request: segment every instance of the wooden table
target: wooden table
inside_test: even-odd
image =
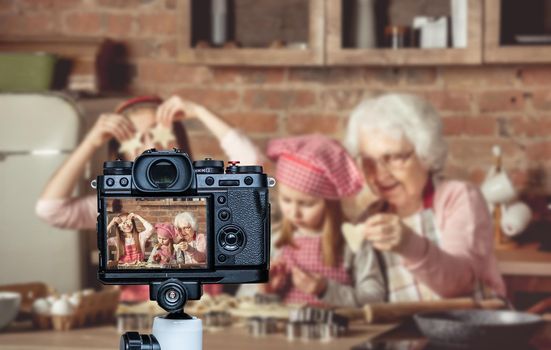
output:
[[[218,349],[229,350],[235,349],[244,350],[274,350],[278,349],[291,350],[308,350],[312,349],[331,350],[348,350],[357,345],[374,339],[395,341],[402,340],[413,341],[416,349],[422,349],[426,341],[410,327],[406,326],[396,329],[398,325],[352,325],[348,335],[329,342],[313,341],[288,341],[283,334],[278,334],[255,338],[249,335],[244,328],[227,328],[216,332],[212,331],[205,331],[203,338],[203,349],[208,350]],[[10,327],[0,333],[0,350],[67,350],[71,349],[94,350],[109,350],[118,349],[120,336],[114,326],[107,326],[79,329],[63,332],[49,330],[45,331],[39,331],[33,330],[28,327]],[[532,348],[540,350],[548,349],[551,344],[551,323],[548,323],[545,329],[540,333],[545,335],[543,345]]]
[[[282,333],[259,338],[250,337],[244,328],[230,328],[219,331],[205,331],[203,339],[203,349],[236,349],[245,350],[260,349],[264,350],[283,349],[303,350],[317,348],[326,350],[349,349],[353,346],[373,338],[393,328],[393,325],[376,325],[366,326],[361,325],[352,327],[348,335],[326,343],[318,341],[288,341]],[[24,328],[11,327],[4,331],[0,332],[0,349],[21,350],[55,349],[60,350],[74,349],[93,350],[109,350],[118,349],[120,336],[112,325],[100,327],[77,329],[64,332],[31,330]]]

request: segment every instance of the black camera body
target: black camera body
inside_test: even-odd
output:
[[[269,187],[273,179],[264,174],[261,166],[240,166],[235,162],[230,162],[226,168],[223,161],[208,159],[192,162],[187,154],[179,151],[157,151],[153,149],[144,152],[133,161],[119,161],[105,162],[103,172],[96,180],[98,212],[97,225],[99,257],[98,277],[104,284],[148,284],[152,286],[151,295],[154,301],[160,286],[168,280],[187,287],[188,299],[200,298],[200,285],[207,283],[250,283],[267,281],[270,255],[270,218]],[[196,218],[192,220],[197,227],[194,240],[186,243],[185,248],[198,242],[195,248],[187,248],[195,253],[203,248],[201,262],[189,259],[180,251],[183,260],[176,262],[175,253],[166,254],[171,263],[161,264],[162,255],[153,255],[152,246],[168,251],[177,249],[177,240],[172,240],[163,248],[152,233],[140,248],[136,243],[134,251],[121,248],[118,257],[113,257],[119,247],[111,244],[118,239],[117,234],[107,230],[112,219],[120,213],[133,212],[150,221],[163,221],[172,226],[179,213],[186,211]],[[119,242],[132,242],[129,234]],[[132,261],[132,256],[140,257]]]

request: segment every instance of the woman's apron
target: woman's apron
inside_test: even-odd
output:
[[[403,259],[399,254],[388,252],[383,252],[382,255],[386,269],[386,275],[388,291],[388,298],[390,302],[409,301],[428,301],[441,299],[441,297],[424,284],[416,279],[414,275],[404,266]],[[414,233],[426,238],[437,246],[441,246],[441,233],[436,225],[435,214],[433,208],[433,202],[435,190],[431,180],[430,179],[423,194],[423,209],[419,212],[409,217],[402,219],[402,222],[411,229]],[[486,297],[490,291],[477,281],[474,289],[473,296],[478,299]]]

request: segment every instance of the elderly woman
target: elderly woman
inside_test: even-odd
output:
[[[206,256],[205,252],[206,248],[206,244],[205,235],[197,232],[198,224],[194,215],[188,212],[181,212],[174,217],[174,226],[176,230],[176,234],[174,240],[177,255],[183,253],[185,263],[204,263],[206,260]]]
[[[461,181],[441,181],[439,177],[447,157],[447,148],[442,134],[440,118],[434,109],[421,98],[404,94],[387,94],[361,103],[353,112],[349,123],[345,142],[352,155],[358,156],[369,186],[385,204],[384,209],[363,222],[364,237],[380,252],[386,266],[389,301],[412,301],[471,295],[490,291],[504,296],[505,289],[493,252],[493,234],[491,217],[483,198],[475,186]]]

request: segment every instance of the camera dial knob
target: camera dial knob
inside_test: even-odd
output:
[[[203,160],[195,161],[193,162],[193,166],[196,172],[198,173],[221,174],[224,172],[224,162],[220,160],[214,160],[210,158],[206,158]]]
[[[132,170],[133,162],[129,161],[125,161],[117,160],[115,161],[108,161],[104,162],[104,175],[130,175]]]
[[[228,166],[226,169],[226,173],[236,174],[239,173],[239,168],[240,168],[238,164],[241,162],[239,161],[228,161]]]
[[[251,173],[256,173],[260,174],[263,173],[263,169],[262,166],[255,165],[252,165],[248,166],[241,166],[238,168],[238,172],[242,174]]]

